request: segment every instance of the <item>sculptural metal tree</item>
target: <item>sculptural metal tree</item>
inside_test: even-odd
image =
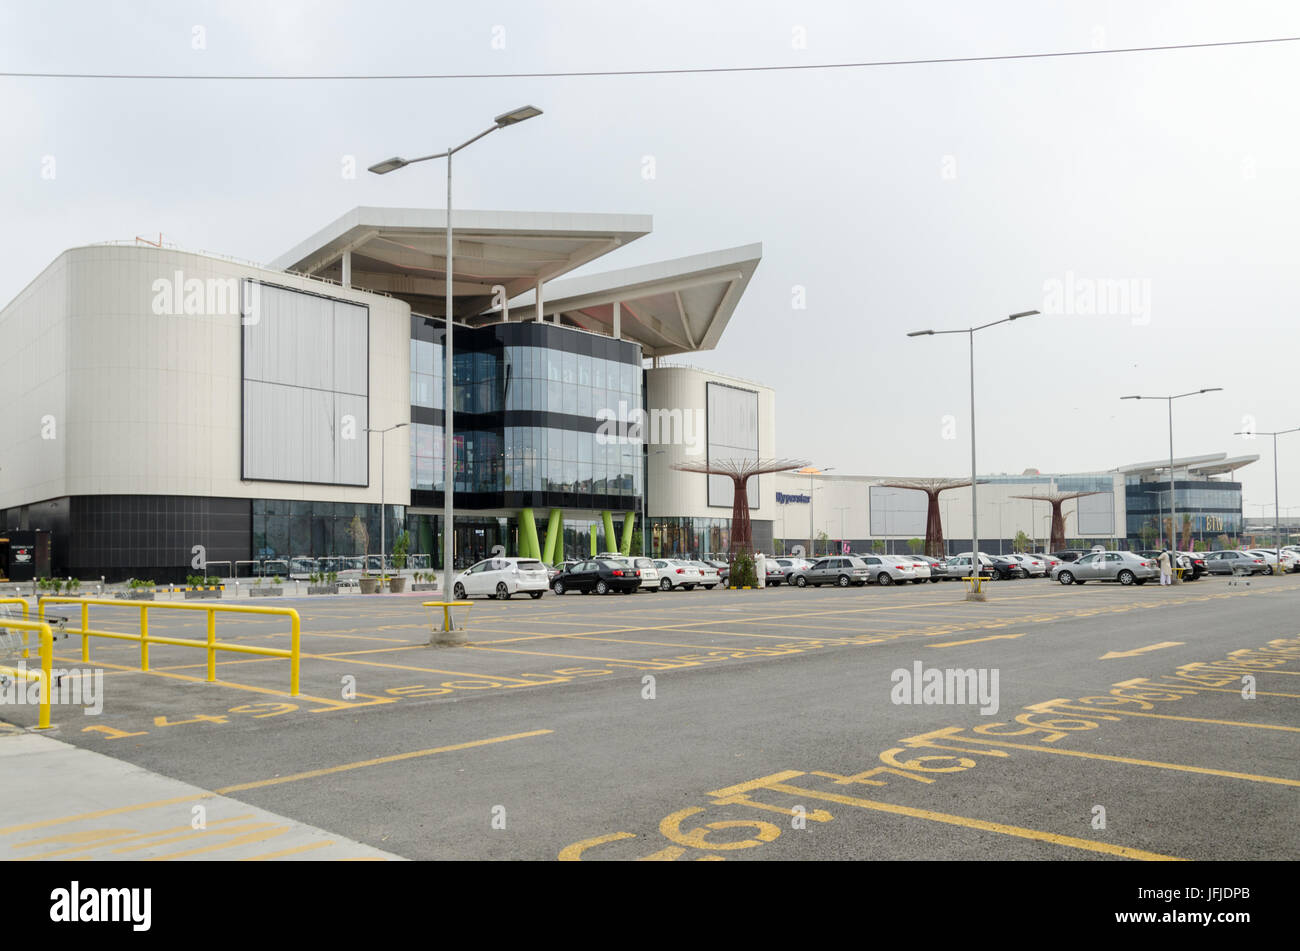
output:
[[[708,461],[676,463],[671,467],[680,471],[726,476],[732,480],[734,485],[733,506],[731,525],[730,551],[733,555],[741,550],[752,554],[752,538],[747,490],[749,479],[756,475],[797,469],[809,464],[805,461],[786,459],[721,459]]]
[[[1010,497],[1035,501],[1047,501],[1051,506],[1051,522],[1050,545],[1049,551],[1058,551],[1064,548],[1066,544],[1065,531],[1065,521],[1062,511],[1062,506],[1065,501],[1091,495],[1104,494],[1099,491],[1086,491],[1082,492],[1051,492],[1044,494],[1018,495]]]
[[[910,489],[924,492],[927,497],[927,518],[925,544],[925,555],[934,558],[944,558],[946,554],[938,500],[938,494],[949,489],[971,486],[970,480],[937,479],[902,480],[895,482],[879,483],[884,487]]]

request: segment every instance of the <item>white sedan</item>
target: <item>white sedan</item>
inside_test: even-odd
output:
[[[457,576],[452,587],[455,599],[462,600],[470,596],[487,596],[505,600],[517,593],[527,593],[534,599],[540,599],[549,587],[549,573],[543,563],[535,559],[512,557],[497,557],[479,562]]]
[[[672,559],[658,559],[653,562],[659,574],[659,584],[661,592],[679,588],[689,591],[703,582],[703,576],[700,568],[687,561]]]

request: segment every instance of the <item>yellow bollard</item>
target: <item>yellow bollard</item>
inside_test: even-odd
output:
[[[145,672],[149,672],[148,633],[148,620],[147,607],[142,606],[140,610],[141,617],[140,626],[141,633],[140,637],[141,651],[141,670]]]
[[[83,663],[89,663],[90,659],[89,648],[89,636],[87,632],[89,627],[89,603],[83,602],[81,606],[82,651],[82,659]]]
[[[208,646],[207,657],[207,681],[211,683],[216,681],[215,653],[216,633],[215,610],[210,608],[207,613],[207,642]]]
[[[300,618],[297,610],[291,610],[291,673],[290,694],[295,697],[299,696],[300,654]]]
[[[51,675],[53,647],[52,632],[48,625],[42,624],[38,634],[40,643],[42,695],[39,710],[38,729],[47,729],[51,726],[50,713],[51,691],[52,686]]]

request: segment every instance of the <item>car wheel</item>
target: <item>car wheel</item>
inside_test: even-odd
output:
[[[683,589],[687,591],[690,591],[694,589],[695,585],[691,584],[692,585],[683,585]]]
[[[607,584],[603,580],[599,580],[596,585],[595,590],[598,595],[606,595],[610,590]]]
[[[565,584],[561,581],[557,581],[552,584],[552,590],[557,596],[565,594]]]
[[[891,585],[895,582],[890,574],[886,572],[881,572],[877,577],[877,584],[885,586]]]
[[[931,577],[933,578],[929,579],[931,583],[938,583],[942,579]]]
[[[660,590],[664,591],[668,591],[672,589],[672,584],[670,580],[666,578],[660,580],[659,585]]]
[[[535,600],[542,598],[544,592],[540,591],[535,591],[533,592],[529,592],[531,598]]]
[[[503,582],[499,582],[496,588],[496,598],[503,601],[509,599],[511,596],[508,586]]]
[[[709,584],[711,585],[706,585],[704,586],[706,590],[713,590],[715,586],[716,585]]]
[[[1075,579],[1073,575],[1070,571],[1061,571],[1058,576],[1058,581],[1064,585],[1069,585],[1074,583]]]
[[[798,587],[803,588],[807,586],[807,581],[805,577],[801,576],[797,576],[794,583]]]
[[[1131,585],[1135,582],[1136,577],[1132,571],[1128,570],[1122,570],[1117,576],[1117,580],[1120,584],[1126,586]]]
[[[912,584],[924,584],[926,579],[922,579],[918,578],[919,579],[912,579]]]
[[[846,575],[841,575],[838,579],[838,585],[843,588],[848,587],[851,579]]]
[[[459,583],[456,583],[453,588],[453,595],[456,600],[465,600],[466,596],[465,590],[463,584]]]
[[[1273,568],[1270,564],[1263,572],[1263,574],[1271,576],[1274,572]]]

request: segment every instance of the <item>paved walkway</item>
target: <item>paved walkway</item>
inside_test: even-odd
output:
[[[0,860],[58,859],[168,860],[175,859],[258,860],[279,859],[386,860],[400,857],[113,758],[33,733],[0,733],[0,835]]]

